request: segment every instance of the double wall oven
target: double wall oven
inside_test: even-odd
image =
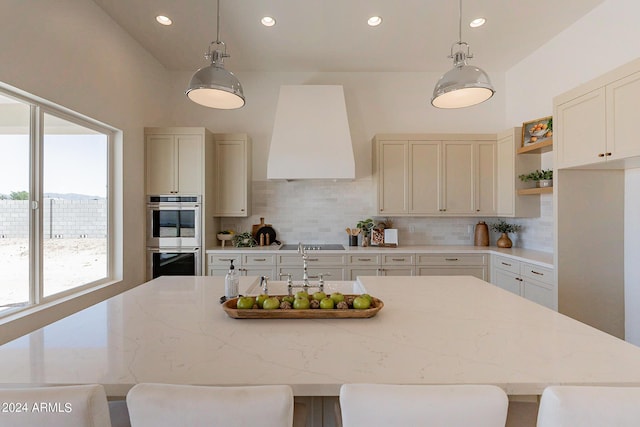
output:
[[[147,228],[146,232],[147,260],[147,278],[151,279],[164,275],[200,275],[202,263],[201,232],[201,196],[195,195],[149,195],[147,199]]]

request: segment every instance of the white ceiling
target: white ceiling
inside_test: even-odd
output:
[[[447,57],[451,46],[458,38],[458,0],[221,0],[221,40],[225,42],[231,57],[225,61],[230,71],[445,71],[453,64]],[[470,62],[488,71],[505,71],[605,0],[464,0],[462,39],[469,43],[475,56]],[[207,64],[202,55],[216,36],[216,0],[93,0],[169,70],[194,70]],[[383,16],[383,24],[376,28],[367,27],[366,20],[371,15]],[[479,16],[485,17],[488,24],[477,29],[468,27],[469,20]],[[169,28],[155,22],[155,15],[167,15],[175,22]],[[265,15],[276,17],[277,25],[269,28],[260,25],[260,19]],[[545,58],[540,57],[540,66],[544,66]]]

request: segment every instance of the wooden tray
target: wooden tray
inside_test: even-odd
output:
[[[223,303],[222,307],[229,317],[239,319],[334,319],[357,318],[369,318],[374,316],[381,310],[384,305],[382,300],[372,297],[372,307],[368,309],[318,309],[305,309],[301,310],[291,309],[286,310],[280,309],[271,310],[255,309],[237,309],[237,302],[238,298],[231,299]],[[357,295],[344,295],[347,296],[359,296]],[[277,295],[280,297],[285,295]]]

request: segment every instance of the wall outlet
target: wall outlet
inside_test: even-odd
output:
[[[414,233],[415,231],[415,226],[411,225],[409,227],[409,232]]]
[[[473,225],[468,225],[468,234],[473,234]]]

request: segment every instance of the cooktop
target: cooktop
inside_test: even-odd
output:
[[[345,250],[344,246],[340,244],[317,244],[313,243],[311,244],[303,244],[304,250]],[[280,250],[298,250],[298,244],[285,244],[281,246]]]

